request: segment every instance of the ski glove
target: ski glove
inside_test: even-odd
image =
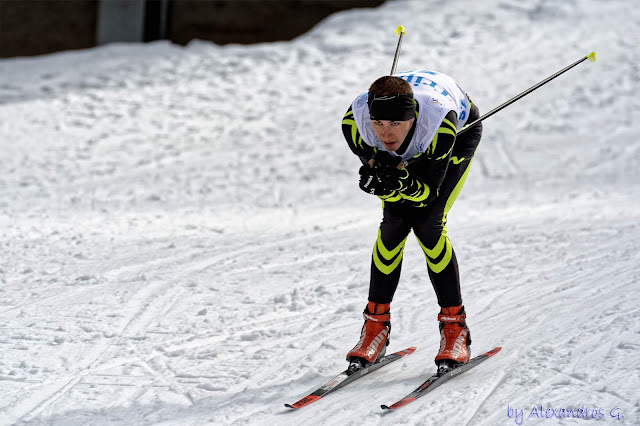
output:
[[[359,185],[360,189],[367,193],[374,195],[381,196],[389,195],[392,191],[392,190],[386,188],[379,175],[378,174],[378,169],[372,167],[366,164],[361,167],[359,171],[360,177]]]
[[[400,192],[405,192],[411,186],[414,181],[409,175],[409,171],[405,168],[401,170],[395,167],[385,167],[380,169],[379,174],[384,186],[390,190],[396,190]]]
[[[432,195],[430,189],[426,184],[411,177],[407,168],[400,170],[396,168],[386,167],[379,172],[382,181],[386,188],[392,191],[398,191],[404,202],[408,202],[417,207],[423,207],[433,200],[433,196],[437,196],[437,192]]]
[[[402,157],[398,156],[392,156],[389,152],[381,151],[377,151],[374,156],[375,162],[375,167],[397,167],[400,163],[402,161]]]

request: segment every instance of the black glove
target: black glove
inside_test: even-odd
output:
[[[397,167],[400,163],[402,161],[402,157],[398,156],[392,156],[389,152],[381,151],[377,151],[375,155],[375,165],[378,166],[383,165],[381,166]]]
[[[382,167],[378,169],[378,174],[384,186],[385,187],[390,190],[396,190],[401,192],[405,192],[413,182],[413,178],[410,178],[408,170],[405,168],[400,170],[396,167]]]
[[[387,188],[386,188],[378,174],[378,169],[370,167],[367,163],[361,167],[359,171],[360,177],[359,186],[361,190],[368,193],[373,195],[382,196],[388,195],[393,191]]]

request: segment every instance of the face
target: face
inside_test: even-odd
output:
[[[372,126],[375,133],[382,142],[388,151],[395,151],[399,149],[407,136],[414,122],[415,118],[404,121],[372,120],[371,121]]]

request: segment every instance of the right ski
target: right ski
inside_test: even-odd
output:
[[[336,376],[308,395],[293,404],[285,404],[286,407],[296,409],[306,406],[320,399],[330,393],[346,385],[395,361],[414,352],[416,349],[414,346],[385,356],[379,361],[367,367],[357,370],[351,374],[346,370]]]
[[[454,377],[476,366],[497,353],[501,350],[501,347],[495,347],[495,348],[473,358],[467,363],[449,370],[443,373],[437,373],[428,378],[424,383],[408,395],[390,406],[385,405],[381,405],[381,409],[396,409],[406,405],[425,395],[427,393]]]

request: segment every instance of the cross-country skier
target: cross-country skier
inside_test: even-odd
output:
[[[426,257],[429,276],[441,308],[438,317],[441,340],[435,361],[439,368],[467,363],[470,357],[470,336],[461,295],[459,273],[455,252],[447,235],[446,222],[447,214],[463,186],[482,133],[482,125],[478,124],[457,138],[456,131],[479,117],[478,109],[452,78],[439,72],[419,70],[399,73],[376,80],[365,93],[355,99],[342,120],[343,132],[350,148],[362,161],[359,185],[362,190],[382,199],[383,215],[372,257],[368,303],[364,311],[364,324],[359,343],[346,355],[352,368],[367,365],[384,356],[391,328],[390,306],[399,281],[404,247],[409,231],[413,230]]]

